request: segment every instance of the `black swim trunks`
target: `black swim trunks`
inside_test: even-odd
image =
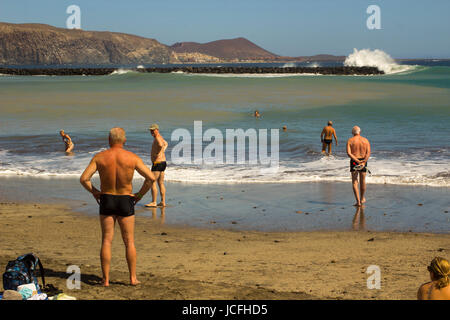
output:
[[[357,163],[352,159],[350,159],[350,172],[356,172],[357,170],[353,169],[359,164]],[[367,163],[366,161],[364,168],[360,170],[357,171],[361,172],[367,172]],[[363,160],[366,158],[359,158],[359,160]]]
[[[134,215],[135,197],[128,195],[120,195],[102,194],[100,197],[100,202],[99,215],[115,215],[125,217]]]
[[[165,171],[165,170],[167,166],[166,161],[161,161],[163,162],[154,162],[152,165],[151,171],[161,171],[161,172]]]
[[[325,139],[322,141],[326,144],[331,144],[332,143],[332,139]]]

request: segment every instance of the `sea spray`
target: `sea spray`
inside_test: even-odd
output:
[[[292,68],[297,67],[297,64],[295,63],[286,63],[281,67],[284,68]]]
[[[360,67],[365,66],[376,67],[380,70],[388,74],[403,72],[411,70],[414,66],[399,65],[395,61],[390,55],[383,51],[378,49],[373,50],[367,49],[358,50],[355,48],[352,54],[349,55],[344,62],[344,66],[351,66]]]
[[[307,67],[316,68],[320,67],[320,64],[316,62],[312,63],[311,62],[308,66],[307,64]]]
[[[135,72],[135,71],[128,69],[124,69],[120,68],[116,70],[111,73],[111,75],[121,75],[129,73]]]

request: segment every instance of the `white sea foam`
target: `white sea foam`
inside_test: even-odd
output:
[[[136,72],[136,71],[128,69],[124,69],[120,68],[121,69],[116,70],[111,73],[111,75],[120,75],[127,74],[129,73]]]
[[[349,159],[340,157],[324,157],[310,162],[300,162],[292,160],[281,160],[279,168],[270,168],[262,166],[223,165],[217,166],[176,165],[169,163],[169,168],[166,172],[165,178],[167,181],[202,184],[221,184],[258,183],[290,183],[313,182],[350,182]],[[450,159],[435,160],[405,159],[390,160],[373,157],[369,161],[368,166],[372,174],[367,177],[368,183],[381,184],[414,185],[421,185],[437,187],[450,187]],[[14,175],[38,177],[78,178],[88,164],[93,154],[103,149],[83,155],[67,156],[60,153],[54,153],[45,157],[39,156],[16,156],[4,151],[0,151],[0,176],[9,176]]]
[[[323,158],[315,161],[295,165],[281,161],[280,166],[277,170],[261,167],[194,167],[172,167],[166,173],[166,181],[172,181],[208,184],[227,183],[231,184],[244,183],[290,183],[313,182],[350,182],[349,159],[331,159]],[[391,161],[371,159],[368,166],[372,174],[367,177],[368,183],[381,184],[412,185],[423,185],[437,187],[450,187],[450,172],[445,169],[449,167],[449,161],[433,162],[427,164],[412,162],[399,163],[395,161]]]
[[[295,63],[285,63],[282,67],[282,68],[295,67],[298,65]]]
[[[393,58],[389,55],[383,51],[378,49],[373,50],[367,49],[358,50],[355,48],[352,54],[349,55],[344,62],[344,66],[353,66],[360,67],[365,66],[376,67],[387,74],[401,73],[403,72],[410,71],[416,68],[416,66],[405,65],[401,65],[397,64]]]

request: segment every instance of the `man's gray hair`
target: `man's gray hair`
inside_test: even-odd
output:
[[[357,135],[360,134],[361,130],[358,126],[354,126],[352,129],[352,133],[353,135]]]
[[[125,143],[126,139],[125,131],[123,128],[117,127],[115,127],[111,129],[109,133],[109,139],[111,144],[122,143],[122,144]]]

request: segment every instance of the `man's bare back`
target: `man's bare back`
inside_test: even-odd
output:
[[[132,191],[132,182],[134,171],[138,166],[138,163],[141,159],[133,153],[123,149],[124,148],[115,148],[113,147],[96,155],[94,158],[96,162],[98,171],[100,176],[101,186],[101,193],[124,195],[131,195]]]
[[[132,195],[132,181],[134,174],[134,170],[138,171],[142,176],[149,180],[154,180],[153,175],[143,162],[142,159],[133,153],[124,149],[120,146],[116,145],[94,156],[90,163],[83,174],[81,180],[88,183],[87,188],[88,191],[92,191],[97,200],[100,194],[125,195]],[[101,185],[100,191],[94,188],[90,183],[90,179],[97,170],[99,173]],[[143,195],[141,191],[138,197]],[[148,190],[140,190],[147,192]]]
[[[332,140],[333,136],[335,136],[335,129],[333,127],[329,126],[325,126],[322,132],[324,136],[324,139],[331,140]]]
[[[367,156],[370,149],[370,145],[369,141],[365,138],[359,135],[353,137],[348,140],[348,145],[350,149],[350,153],[349,155],[351,158],[359,163],[361,160],[359,159],[365,159],[366,163],[368,159],[368,156],[366,160],[366,156]]]

